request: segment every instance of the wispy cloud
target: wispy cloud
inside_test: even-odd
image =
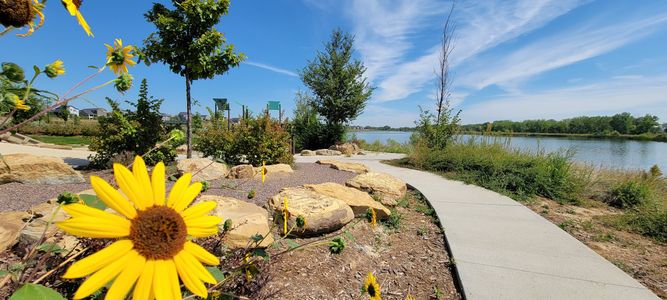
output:
[[[285,69],[273,66],[266,64],[250,61],[244,61],[243,64],[245,64],[260,68],[274,72],[294,77],[298,77],[299,75],[295,72]]]
[[[511,119],[515,120],[552,118],[559,119],[583,115],[610,114],[626,111],[637,114],[644,114],[648,113],[660,116],[667,116],[667,74],[651,78],[637,77],[615,78],[605,79],[597,83],[564,88],[541,91],[535,91],[518,94],[514,93],[498,97],[466,107],[463,115],[465,123],[475,123],[493,120]]]
[[[533,42],[508,54],[488,56],[484,59],[480,59],[470,66],[465,68],[465,74],[460,79],[460,84],[477,89],[481,89],[493,84],[502,84],[508,82],[514,82],[551,70],[565,66],[603,54],[646,36],[652,33],[658,25],[667,22],[667,13],[647,18],[628,20],[610,25],[585,24]]]
[[[359,1],[352,14],[360,52],[378,89],[374,100],[379,102],[399,100],[423,90],[434,77],[434,71],[438,63],[440,30],[449,7],[449,2],[429,0],[409,1],[405,5],[413,4],[418,7],[402,7],[391,1]],[[480,0],[460,3],[456,11],[458,32],[452,57],[452,65],[455,66],[495,46],[538,28],[579,5],[584,1],[570,0],[525,0],[508,2]],[[430,46],[421,51],[413,47],[419,37],[433,41]],[[414,32],[427,25],[434,35],[425,37]],[[386,11],[396,7],[401,8],[400,13],[393,14]],[[417,53],[417,57],[405,55],[409,52]]]

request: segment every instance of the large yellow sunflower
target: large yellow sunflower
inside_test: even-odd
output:
[[[137,156],[131,171],[119,164],[114,164],[114,177],[126,197],[101,178],[92,175],[91,183],[98,197],[110,208],[119,214],[113,214],[78,203],[62,207],[73,218],[57,223],[58,227],[71,234],[82,237],[119,239],[106,248],[73,264],[62,277],[67,278],[80,278],[90,275],[75,293],[74,299],[84,299],[114,279],[104,299],[124,299],[134,285],[133,299],[181,299],[179,278],[190,291],[203,298],[207,298],[207,289],[203,282],[214,284],[216,280],[201,264],[218,265],[220,260],[198,245],[190,241],[191,237],[206,237],[217,233],[220,217],[206,215],[217,205],[214,201],[202,202],[187,208],[200,192],[202,183],[190,183],[192,176],[189,172],[178,179],[165,200],[165,168],[163,163],[156,164],[150,179],[143,159]]]
[[[123,47],[122,39],[115,39],[113,48],[111,45],[105,44],[108,50],[107,55],[107,64],[110,68],[115,74],[124,73],[128,73],[128,69],[127,65],[133,66],[137,63],[130,59],[135,56],[132,53],[134,47],[130,45]]]
[[[370,271],[364,283],[363,290],[364,292],[368,293],[369,297],[370,300],[381,300],[380,291],[380,287],[372,273]]]

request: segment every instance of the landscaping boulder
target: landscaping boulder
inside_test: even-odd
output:
[[[368,167],[363,164],[357,163],[345,162],[334,160],[318,160],[317,163],[324,165],[329,165],[333,168],[339,170],[353,172],[359,174],[361,174],[369,172]]]
[[[347,187],[337,183],[327,182],[328,183],[314,184],[306,184],[305,187],[323,195],[338,199],[344,202],[351,207],[356,217],[364,217],[369,207],[376,211],[377,218],[384,219],[391,215],[390,210],[380,203],[376,201],[367,193],[353,188]]]
[[[327,149],[320,149],[315,151],[316,155],[325,156],[338,156],[342,154],[340,151]]]
[[[314,156],[316,155],[315,151],[309,150],[302,150],[300,154],[302,156]]]
[[[354,213],[348,204],[342,201],[316,192],[310,189],[302,187],[289,187],[283,189],[276,195],[269,199],[268,204],[269,209],[281,214],[283,206],[283,199],[288,198],[288,209],[290,216],[288,223],[288,228],[292,228],[296,222],[297,217],[302,216],[306,219],[306,226],[301,229],[295,228],[291,233],[296,236],[311,236],[331,232],[340,229],[354,218]]]
[[[282,173],[293,173],[294,171],[289,164],[274,164],[272,165],[267,165],[265,166],[266,176],[275,175]],[[259,167],[255,167],[255,172],[256,176],[261,177],[262,168],[261,166]]]
[[[0,253],[11,247],[16,243],[21,231],[23,228],[25,223],[24,219],[29,218],[29,214],[24,212],[10,211],[5,212],[0,212]]]
[[[225,220],[231,220],[233,229],[225,234],[223,240],[230,249],[240,249],[246,247],[253,236],[257,234],[264,235],[268,235],[258,247],[268,247],[274,240],[270,230],[270,226],[268,218],[268,212],[263,208],[251,203],[228,197],[208,195],[203,195],[196,202],[207,201],[214,201],[218,204],[211,214],[218,216],[224,220],[219,224],[220,230],[222,233]]]
[[[358,153],[360,149],[358,145],[354,143],[343,143],[345,144],[333,145],[328,149],[332,150],[336,150],[339,151],[343,154],[348,155],[353,155]]]
[[[213,161],[207,158],[193,158],[181,160],[177,162],[177,169],[180,174],[187,173],[192,173],[193,177],[192,180],[196,182],[199,181],[209,181],[218,179],[226,177],[228,173],[228,170],[226,165]]]
[[[242,179],[253,178],[255,174],[255,170],[253,166],[251,165],[246,164],[242,165],[239,165],[231,168],[229,174],[226,178],[235,179]]]
[[[44,156],[38,156],[20,153],[21,154],[10,154],[2,156],[3,160],[0,160],[0,184],[4,183],[15,182],[30,184],[49,184],[54,185],[58,184],[79,183],[84,183],[85,181],[82,175],[67,164],[60,158]]]
[[[358,175],[346,182],[346,185],[352,187],[362,190],[377,196],[382,204],[392,206],[396,205],[398,200],[405,196],[407,191],[407,187],[405,182],[395,177],[385,173],[370,172],[368,173]]]

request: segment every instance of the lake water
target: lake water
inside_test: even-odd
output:
[[[549,152],[571,149],[575,151],[573,158],[574,160],[600,166],[627,169],[641,169],[646,170],[656,163],[663,170],[667,170],[667,143],[661,142],[625,140],[617,139],[575,139],[552,137],[493,137],[500,142],[509,142],[510,147],[532,151],[542,150]],[[410,132],[374,131],[354,132],[358,139],[362,139],[371,142],[378,140],[383,143],[390,139],[403,143],[409,142]],[[467,140],[473,136],[463,135],[462,140]],[[482,136],[474,136],[478,141]]]

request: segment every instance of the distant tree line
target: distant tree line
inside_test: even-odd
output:
[[[349,126],[348,129],[352,131],[397,131],[410,132],[415,130],[415,128],[413,127],[399,127],[395,128],[390,126],[384,125],[386,126]]]
[[[551,119],[547,120],[541,119],[535,120],[515,121],[505,120],[489,122],[478,124],[462,125],[463,131],[494,132],[538,133],[561,134],[582,134],[605,135],[616,135],[620,134],[629,135],[654,134],[662,132],[658,117],[649,114],[639,117],[635,117],[628,112],[624,112],[610,116],[584,116],[561,120],[555,120]]]

